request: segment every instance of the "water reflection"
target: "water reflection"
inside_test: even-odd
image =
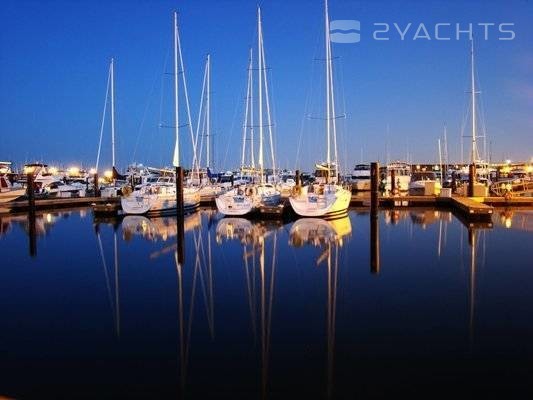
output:
[[[339,248],[343,246],[344,240],[348,239],[352,231],[351,222],[348,217],[328,221],[320,219],[301,219],[295,222],[290,231],[290,237],[289,242],[292,246],[299,247],[306,245],[322,248],[322,252],[316,261],[317,267],[325,261],[327,272],[326,328],[327,346],[327,397],[331,398],[333,391],[333,381],[335,342],[336,311],[339,268]]]
[[[45,237],[29,272],[25,243],[28,232],[27,216],[0,218],[2,249],[14,249],[6,267],[0,268],[0,281],[5,282],[0,310],[6,317],[0,326],[0,341],[14,358],[36,353],[43,359],[39,372],[55,362],[56,354],[87,346],[93,352],[86,358],[75,354],[77,368],[65,362],[53,375],[62,376],[71,368],[81,376],[95,377],[98,373],[89,360],[96,356],[110,361],[107,376],[119,365],[125,377],[146,376],[144,383],[152,392],[177,390],[181,396],[202,398],[230,386],[247,398],[282,393],[291,385],[314,395],[325,392],[330,397],[343,393],[349,398],[363,397],[367,386],[390,388],[395,379],[407,381],[414,375],[424,375],[415,384],[439,375],[440,370],[429,361],[482,360],[499,369],[495,351],[510,357],[533,357],[526,333],[533,329],[527,305],[533,303],[532,270],[523,267],[528,258],[527,232],[531,232],[531,212],[497,210],[494,224],[457,220],[450,211],[416,210],[383,210],[369,221],[369,212],[355,213],[339,220],[301,219],[294,222],[254,221],[238,218],[222,218],[213,210],[204,210],[183,219],[183,238],[179,235],[180,223],[174,218],[127,217],[122,220],[92,221],[76,213],[39,214],[36,219],[39,234]],[[78,254],[75,269],[57,256],[75,233],[80,245],[73,243],[69,253]],[[49,344],[35,337],[58,337],[50,353],[38,353]],[[33,321],[67,321],[54,331]],[[400,367],[379,365],[380,360],[401,359]],[[7,377],[31,375],[24,370],[9,370]],[[458,371],[475,371],[473,366],[457,362]],[[33,349],[21,329],[35,334]],[[23,398],[21,387],[6,393]],[[418,355],[429,363],[417,370]],[[505,363],[507,370],[521,374],[520,369]],[[85,321],[82,329],[74,325],[79,318]],[[179,257],[179,247],[183,247],[187,257]],[[413,365],[407,373],[401,370],[406,364]],[[61,344],[63,333],[71,342]],[[155,359],[149,368],[139,367]],[[518,331],[504,321],[512,320]],[[301,381],[294,370],[303,371]]]
[[[280,221],[251,221],[241,218],[224,218],[217,223],[216,234],[217,244],[221,245],[226,241],[238,240],[242,246],[242,256],[244,272],[246,280],[246,289],[252,329],[255,338],[257,335],[257,330],[259,325],[259,333],[261,360],[261,395],[263,399],[267,397],[272,316],[272,308],[274,296],[277,248],[277,234],[282,225]],[[271,249],[267,254],[267,248]]]

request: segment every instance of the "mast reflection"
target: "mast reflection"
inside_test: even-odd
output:
[[[272,307],[274,295],[277,248],[277,231],[282,225],[277,221],[268,221],[254,222],[241,218],[224,218],[217,223],[216,236],[217,244],[221,244],[226,240],[237,240],[243,245],[243,264],[245,272],[249,307],[250,311],[252,329],[255,337],[257,337],[257,320],[259,319],[261,354],[261,387],[262,399],[267,397],[272,313]],[[272,251],[267,253],[268,242]],[[255,290],[259,284],[259,293]],[[257,303],[257,296],[259,296],[259,307]],[[256,282],[258,274],[259,282]]]
[[[327,266],[327,308],[326,312],[327,336],[327,397],[331,399],[333,392],[333,378],[335,343],[336,307],[338,280],[338,272],[339,250],[343,245],[346,238],[350,235],[352,230],[350,218],[346,217],[334,220],[328,221],[320,219],[301,219],[295,222],[290,231],[290,235],[289,244],[295,247],[299,247],[309,245],[321,248],[322,252],[316,261],[317,267],[325,261]]]

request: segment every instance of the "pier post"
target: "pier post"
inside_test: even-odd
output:
[[[379,204],[379,162],[372,162],[371,165],[371,211],[377,211]]]
[[[175,171],[176,175],[176,204],[177,214],[178,218],[183,217],[184,213],[184,208],[183,185],[183,168],[181,167],[176,167]]]
[[[370,269],[372,274],[376,274],[379,273],[380,262],[379,258],[379,228],[378,224],[379,220],[378,216],[379,200],[379,162],[371,162],[371,199],[370,222]]]
[[[391,169],[391,193],[394,195],[396,192],[396,173],[394,169]]]
[[[451,185],[452,193],[456,193],[457,189],[457,185],[456,178],[457,178],[456,173],[454,170],[452,173],[452,178]]]
[[[99,177],[97,171],[93,176],[94,195],[96,197],[100,197],[99,182]]]
[[[469,167],[469,180],[468,193],[468,197],[474,197],[474,186],[476,179],[475,180],[476,175],[476,171],[475,164],[470,164]]]
[[[301,184],[300,170],[296,170],[295,179],[296,186],[299,187]]]
[[[184,176],[183,172],[183,168],[181,166],[175,168],[176,180],[176,200],[177,222],[177,247],[178,263],[182,265],[184,262],[184,208],[183,183]]]
[[[29,236],[29,252],[31,257],[36,257],[36,226],[35,222],[36,218],[35,213],[35,195],[34,178],[33,173],[27,173],[27,185],[28,207],[28,214]]]

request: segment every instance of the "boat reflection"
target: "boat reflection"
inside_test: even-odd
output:
[[[123,240],[130,241],[135,236],[140,236],[145,239],[154,242],[159,240],[166,241],[178,235],[178,225],[175,217],[165,217],[149,218],[142,216],[131,215],[125,217],[122,221]],[[201,226],[201,213],[188,214],[183,220],[184,230],[186,233]]]
[[[333,220],[327,220],[311,218],[299,219],[293,224],[290,231],[289,242],[290,246],[299,247],[305,245],[322,246],[333,243],[342,246],[345,237],[351,234],[352,231],[350,218],[347,216]]]
[[[64,218],[68,218],[72,212],[46,212],[35,215],[35,234],[38,236],[45,236],[50,233],[51,229],[58,220]],[[30,223],[27,214],[22,214],[18,215],[10,215],[0,216],[0,237],[9,234],[10,231],[16,227],[20,227],[25,233],[30,234]]]
[[[328,221],[320,219],[301,219],[295,222],[290,231],[289,244],[295,247],[300,247],[305,245],[309,245],[322,248],[323,251],[316,261],[317,267],[325,260],[327,269],[327,310],[326,314],[327,334],[327,397],[331,398],[333,394],[333,377],[335,345],[336,307],[339,266],[339,249],[343,246],[345,238],[348,238],[352,231],[350,218],[347,216],[343,218]]]
[[[280,221],[251,221],[241,218],[224,218],[217,223],[216,234],[217,244],[221,245],[225,241],[238,240],[242,245],[243,266],[246,280],[248,303],[252,330],[255,338],[259,329],[261,361],[261,387],[262,399],[267,397],[272,313],[275,284],[275,276],[277,260],[277,234],[282,225]]]

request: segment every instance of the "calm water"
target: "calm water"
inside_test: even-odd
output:
[[[531,395],[533,378],[533,212],[496,213],[493,226],[481,225],[469,229],[447,211],[380,212],[376,240],[372,246],[369,214],[352,210],[347,218],[330,223],[305,220],[284,224],[251,222],[243,219],[223,219],[209,209],[186,218],[183,261],[177,251],[176,219],[125,218],[122,222],[95,221],[89,210],[38,215],[36,256],[30,257],[26,216],[0,219],[0,395],[21,398],[133,397],[164,398],[277,398],[289,395],[310,398],[377,398],[409,393],[432,398],[470,394]]]

